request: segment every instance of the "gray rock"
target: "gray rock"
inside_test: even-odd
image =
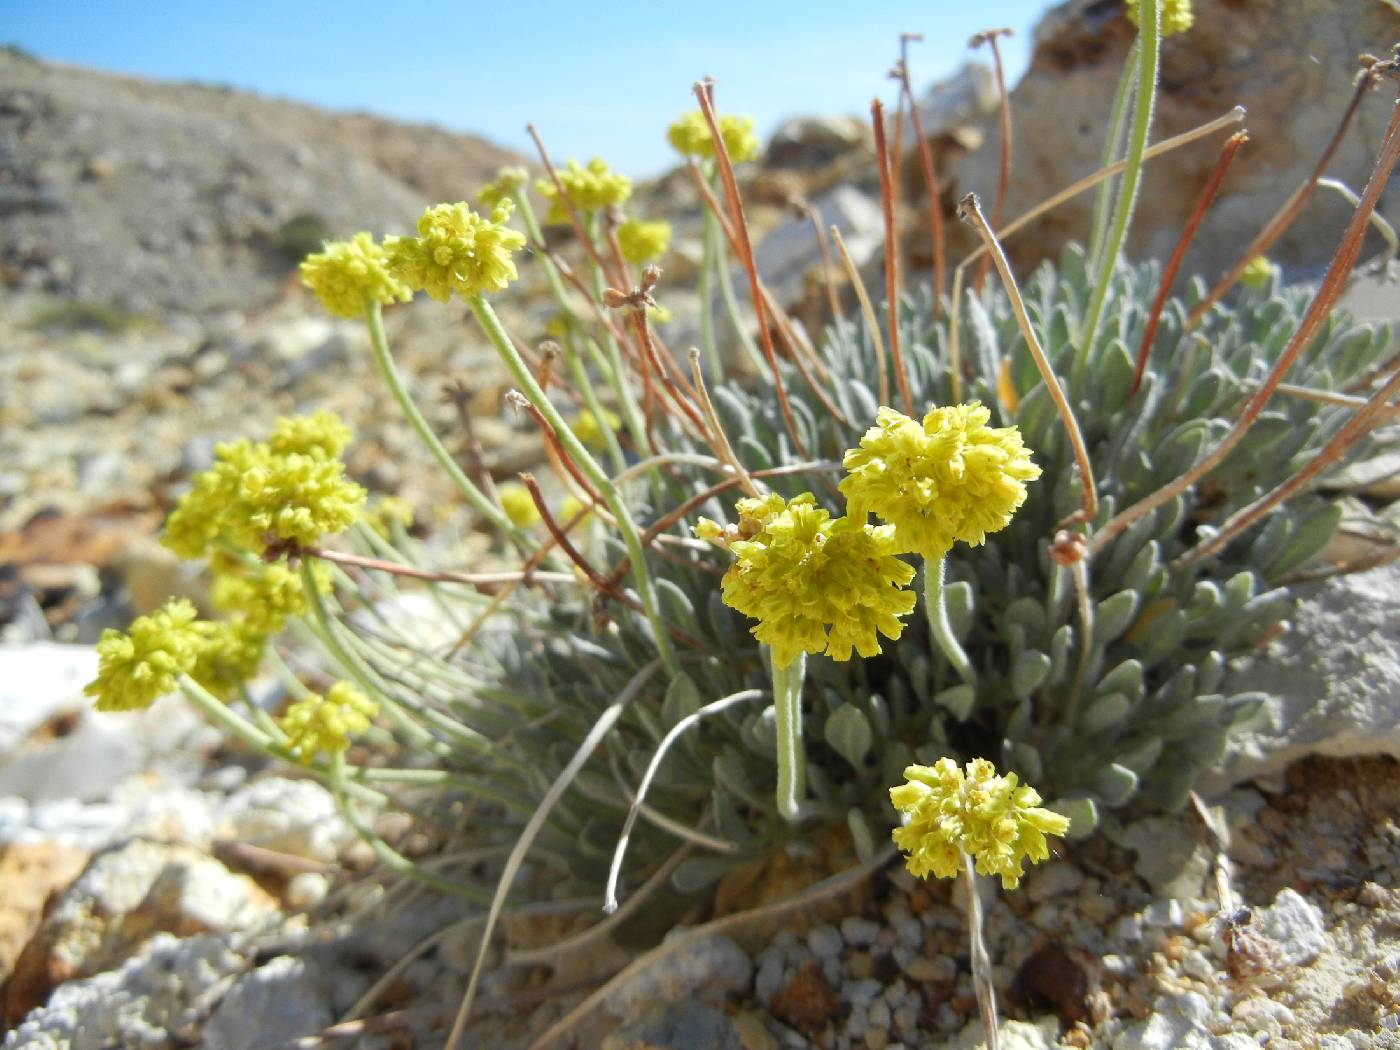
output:
[[[967,62],[951,76],[931,86],[919,101],[919,114],[924,134],[933,139],[963,126],[979,124],[998,109],[998,97],[993,70],[981,63]]]
[[[791,302],[800,293],[806,273],[820,262],[820,254],[815,232],[807,218],[792,218],[780,224],[761,239],[755,249],[756,264],[766,283],[780,302]],[[883,246],[883,214],[878,200],[849,185],[839,185],[812,201],[824,230],[833,225],[838,227],[855,264],[859,267],[870,261]]]
[[[286,854],[329,863],[337,859],[340,851],[353,837],[353,833],[341,816],[329,791],[313,781],[268,777],[253,782],[235,791],[228,799],[218,816],[219,830],[226,837]]]
[[[281,955],[239,980],[223,999],[203,1030],[201,1044],[209,1050],[248,1050],[279,1045],[296,1038],[312,1035],[331,1025],[335,1019],[331,989],[325,975],[306,959]]]
[[[1290,888],[1286,887],[1279,892],[1270,906],[1255,912],[1253,928],[1274,942],[1278,950],[1278,963],[1283,966],[1304,966],[1315,960],[1326,948],[1328,943],[1324,923],[1324,916],[1318,907]]]
[[[136,1050],[162,1050],[172,1044],[172,1035],[188,1041],[196,1033],[199,1019],[206,1015],[245,963],[218,935],[204,935],[181,939],[168,934],[158,934],[117,969],[60,986],[45,1005],[32,1011],[6,1038],[4,1050],[109,1050],[112,1046]]]
[[[1360,574],[1331,579],[1321,584],[1299,603],[1291,631],[1270,646],[1267,652],[1233,674],[1226,684],[1231,691],[1261,691],[1270,695],[1264,719],[1235,736],[1220,770],[1204,779],[1202,788],[1209,793],[1252,779],[1276,777],[1295,760],[1311,753],[1339,757],[1384,753],[1400,757],[1400,566],[1392,565]]]
[[[635,1020],[620,1027],[605,1038],[602,1044],[603,1050],[689,1050],[696,1048],[719,1050],[743,1050],[745,1044],[736,1025],[725,1013],[713,1007],[687,1000],[682,1002],[654,1006]]]
[[[865,121],[853,116],[820,117],[804,116],[789,119],[780,125],[772,135],[767,146],[765,164],[770,168],[810,169],[823,167],[850,152],[873,142],[872,133]]]
[[[711,936],[669,955],[610,994],[604,1004],[609,1013],[621,1018],[637,1017],[646,1007],[658,1002],[677,1002],[691,997],[720,1003],[729,995],[746,990],[752,977],[753,965],[747,954],[731,939],[721,936]],[[685,932],[678,929],[669,936],[675,937]]]

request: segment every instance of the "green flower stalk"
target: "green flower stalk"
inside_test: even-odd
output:
[[[952,631],[945,610],[943,579],[946,555],[958,541],[981,546],[987,534],[1004,528],[1027,497],[1026,483],[1040,476],[1041,468],[1033,463],[1016,427],[989,427],[990,411],[978,402],[930,410],[920,423],[886,406],[878,409],[876,424],[842,460],[848,474],[838,486],[848,500],[850,516],[861,522],[871,512],[892,527],[895,552],[912,552],[924,557],[926,608],[934,641],[966,682],[975,683],[975,671]]]
[[[668,247],[671,235],[671,225],[667,222],[647,222],[639,220],[628,220],[617,227],[618,244],[623,257],[629,262],[640,265],[658,258],[664,254]]]
[[[594,157],[585,168],[576,159],[570,159],[565,168],[557,172],[559,181],[574,208],[585,215],[623,204],[631,195],[632,183],[626,176],[614,171],[600,157]],[[546,224],[566,224],[569,220],[567,211],[560,199],[559,190],[551,179],[539,179],[536,183],[536,190],[551,203],[545,218]]]
[[[806,655],[823,653],[840,662],[881,653],[880,635],[897,641],[904,628],[900,618],[912,611],[917,597],[904,589],[914,576],[914,568],[896,557],[894,529],[889,526],[873,526],[849,517],[833,519],[807,492],[787,502],[777,494],[737,501],[738,525],[729,530],[702,517],[693,530],[698,537],[726,545],[736,559],[723,578],[721,594],[725,604],[758,621],[750,631],[759,642],[770,647],[778,731],[778,808],[789,821],[798,819],[804,780],[800,698]]]

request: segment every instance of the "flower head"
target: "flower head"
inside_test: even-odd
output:
[[[1161,0],[1161,30],[1163,37],[1169,36],[1189,30],[1193,24],[1194,17],[1190,0]],[[1138,0],[1126,0],[1127,17],[1134,26],[1139,25],[1139,15]]]
[[[499,501],[508,518],[518,527],[527,528],[541,521],[541,515],[528,489],[522,484],[512,482],[500,485],[497,490]]]
[[[906,866],[917,878],[933,874],[943,879],[957,876],[965,853],[973,858],[979,874],[1000,876],[1005,889],[1015,889],[1022,875],[1024,861],[1041,862],[1049,857],[1046,835],[1063,836],[1068,829],[1069,819],[1038,806],[1042,798],[1032,787],[1019,785],[1016,774],[998,775],[992,763],[981,758],[968,763],[963,771],[951,758],[944,757],[933,766],[911,765],[904,770],[906,783],[890,790],[892,804],[909,819],[891,835],[896,845],[908,854]]]
[[[736,558],[721,583],[724,603],[759,621],[751,631],[757,640],[772,647],[775,664],[786,667],[799,653],[826,653],[837,661],[850,660],[853,651],[867,657],[880,653],[879,634],[897,640],[904,626],[898,618],[913,610],[916,595],[904,589],[914,576],[914,568],[894,556],[892,529],[860,524],[849,518],[833,518],[807,493],[788,501],[776,494],[738,501],[739,523],[727,545]],[[724,533],[715,523],[702,518],[694,530],[697,536],[717,541]]]
[[[489,219],[480,215],[463,202],[436,205],[427,209],[417,223],[418,237],[391,237],[385,240],[390,270],[411,288],[424,290],[434,299],[446,303],[454,292],[464,298],[502,290],[518,277],[512,255],[526,244],[524,235],[506,225],[511,213],[510,201],[501,201],[494,208]]]
[[[279,721],[288,738],[288,747],[302,762],[311,762],[318,752],[333,754],[347,750],[351,736],[360,734],[367,730],[378,711],[378,704],[347,682],[337,682],[322,696],[314,694],[291,705]]]
[[[1249,260],[1241,273],[1239,279],[1244,286],[1257,290],[1262,290],[1268,287],[1270,281],[1279,268],[1265,256],[1258,255]]]
[[[328,412],[279,420],[271,441],[254,443],[244,440],[217,445],[214,465],[195,477],[191,491],[181,499],[167,521],[162,543],[181,556],[191,558],[205,556],[221,538],[251,551],[264,551],[269,537],[310,547],[324,536],[342,531],[356,520],[365,499],[365,490],[344,476],[344,466],[336,456],[349,436],[349,428]]]
[[[95,700],[95,708],[100,711],[125,711],[145,708],[160,697],[175,691],[179,676],[193,670],[205,645],[207,635],[198,621],[195,607],[187,599],[169,601],[157,612],[136,618],[125,633],[111,628],[103,632],[97,646],[99,665],[96,678],[85,686],[84,692]]]
[[[558,178],[569,201],[576,210],[587,213],[622,204],[631,194],[631,181],[625,175],[615,172],[600,158],[594,157],[585,168],[576,159],[570,159],[565,169],[558,171]],[[568,212],[561,202],[558,189],[552,179],[539,179],[536,184],[537,190],[551,203],[545,219],[548,224],[563,224],[568,222]]]
[[[368,232],[358,232],[348,241],[327,243],[321,252],[309,255],[299,266],[303,284],[313,291],[325,309],[333,315],[346,318],[358,318],[364,316],[367,300],[387,304],[397,301],[408,302],[412,297],[411,289],[389,272],[385,251]]]
[[[639,220],[628,220],[618,226],[617,232],[619,247],[624,258],[630,263],[641,264],[660,257],[667,249],[671,234],[671,225],[667,222],[647,222]]]
[[[496,179],[482,187],[478,194],[478,200],[484,208],[494,208],[502,202],[513,199],[516,191],[528,181],[528,173],[525,168],[517,166],[506,166],[498,170]]]
[[[703,113],[697,110],[685,113],[668,128],[667,141],[682,155],[712,160],[715,155],[713,139]],[[759,142],[754,133],[754,120],[750,117],[725,114],[718,117],[721,138],[733,164],[742,163],[754,158],[759,150]]]
[[[921,424],[888,407],[879,408],[876,425],[862,437],[860,447],[846,452],[843,464],[850,474],[838,486],[849,502],[849,514],[861,521],[869,511],[894,527],[896,550],[935,559],[943,557],[958,540],[980,546],[987,533],[1003,529],[1026,498],[1026,484],[1042,472],[1032,461],[1016,427],[989,428],[990,412],[978,402],[968,404],[930,410]]]

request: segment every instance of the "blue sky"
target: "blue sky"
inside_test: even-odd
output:
[[[338,109],[357,109],[479,133],[523,152],[531,150],[523,125],[535,121],[554,154],[584,157],[597,153],[636,175],[653,174],[672,163],[663,137],[665,124],[693,103],[690,86],[701,75],[714,75],[721,110],[752,114],[765,134],[785,116],[803,113],[866,113],[872,95],[892,96],[885,75],[897,52],[899,32],[923,32],[926,40],[912,46],[910,60],[918,88],[951,72],[967,57],[966,39],[983,27],[1010,26],[1018,34],[1002,44],[1012,82],[1026,64],[1031,26],[1047,0],[921,0],[884,0],[868,5],[812,0],[803,3],[726,0],[604,4],[428,2],[395,9],[388,3],[245,0],[0,0],[0,42],[16,44],[44,58],[163,79],[190,79],[242,87]]]

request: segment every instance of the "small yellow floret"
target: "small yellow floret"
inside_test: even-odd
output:
[[[861,521],[870,511],[895,528],[896,551],[917,553],[928,559],[940,559],[960,540],[974,546],[982,544],[986,534],[1004,528],[1027,497],[1026,483],[1040,476],[1041,468],[1032,462],[1016,427],[989,428],[990,412],[978,402],[930,410],[921,424],[892,409],[880,407],[876,425],[863,436],[859,448],[847,451],[842,464],[850,473],[838,486],[849,502],[849,515]]]
[[[1277,267],[1265,256],[1259,255],[1252,258],[1246,265],[1240,274],[1239,281],[1247,287],[1257,290],[1262,290],[1268,287],[1269,283],[1277,271]]]
[[[579,441],[589,448],[600,449],[605,446],[604,432],[597,417],[590,409],[583,409],[573,423],[571,429]],[[604,408],[602,421],[610,431],[615,433],[621,425],[621,418]]]
[[[301,454],[326,459],[337,459],[353,439],[353,429],[333,412],[322,410],[307,416],[278,417],[267,444],[273,452],[279,454]]]
[[[385,246],[391,271],[413,289],[421,289],[437,301],[446,302],[454,292],[464,298],[504,289],[519,276],[512,255],[525,245],[524,235],[506,225],[511,213],[510,201],[502,201],[495,206],[489,219],[473,211],[466,203],[442,204],[428,208],[417,223],[418,236],[413,238],[391,237],[386,239]]]
[[[336,682],[324,697],[315,694],[291,705],[279,722],[288,737],[288,747],[299,760],[310,763],[318,752],[333,754],[345,751],[352,736],[365,732],[378,712],[378,704],[347,682]]]
[[[528,173],[524,167],[508,166],[498,170],[496,179],[482,187],[478,195],[478,201],[485,208],[494,208],[502,202],[513,199],[516,191],[528,182]]]
[[[1039,862],[1049,857],[1046,835],[1063,836],[1070,825],[1067,817],[1039,807],[1042,798],[1032,787],[1019,785],[1016,773],[998,775],[992,763],[981,758],[968,763],[964,771],[950,758],[942,758],[933,766],[912,765],[903,770],[907,782],[889,791],[894,808],[908,816],[908,823],[892,832],[893,842],[906,853],[907,868],[917,877],[952,878],[960,872],[963,853],[972,856],[979,874],[999,876],[1005,889],[1015,889],[1021,879],[1024,861]]]
[[[219,699],[226,700],[235,695],[243,685],[256,674],[260,667],[266,650],[267,634],[245,620],[201,621],[203,644],[197,661],[189,673],[190,677]]]
[[[392,528],[396,523],[406,529],[411,529],[414,523],[414,514],[412,506],[405,498],[392,495],[381,495],[369,502],[363,514],[363,519],[367,525],[383,538],[388,539],[392,538]]]
[[[347,318],[360,318],[366,313],[367,300],[387,304],[397,301],[408,302],[412,297],[411,289],[389,272],[384,248],[377,244],[368,232],[359,232],[348,241],[326,243],[322,252],[310,255],[299,265],[303,284],[312,290],[327,311],[336,316]]]
[[[668,128],[667,137],[669,143],[682,155],[712,160],[715,155],[713,141],[708,124],[700,111],[696,110],[684,114]],[[725,114],[717,117],[721,136],[732,163],[737,164],[753,159],[759,153],[759,143],[754,131],[754,121],[752,117]]]
[[[1166,37],[1189,30],[1194,22],[1191,0],[1160,0],[1162,37]],[[1128,18],[1133,25],[1139,25],[1139,15],[1138,0],[1126,0]]]
[[[500,503],[507,516],[517,527],[527,528],[541,521],[541,515],[528,489],[522,484],[512,482],[499,485],[497,492]]]
[[[619,247],[623,256],[628,262],[639,264],[654,260],[664,254],[668,247],[671,235],[671,225],[665,221],[649,222],[638,220],[628,220],[617,227],[617,234]]]
[[[739,500],[739,538],[728,545],[736,559],[722,580],[722,598],[730,607],[759,621],[751,630],[758,642],[771,646],[776,666],[786,666],[801,653],[826,653],[836,661],[850,660],[853,651],[866,658],[881,653],[879,635],[897,640],[904,626],[898,618],[913,610],[916,595],[904,589],[914,576],[914,568],[894,556],[892,529],[862,524],[846,517],[834,519],[807,493],[785,502],[777,493],[764,497]],[[715,538],[715,524],[702,518],[695,531],[702,538]]]
[[[631,195],[631,181],[625,175],[615,172],[600,158],[594,156],[585,169],[576,159],[570,159],[565,169],[558,171],[559,180],[569,201],[576,210],[585,214],[621,204]],[[545,219],[548,224],[566,224],[569,220],[568,213],[559,198],[559,192],[552,179],[539,179],[536,184],[537,191],[551,203]]]
[[[111,628],[104,631],[97,646],[99,666],[96,678],[85,686],[84,693],[94,699],[98,711],[125,711],[145,708],[160,697],[176,691],[178,677],[193,670],[205,646],[206,635],[198,621],[195,607],[187,599],[169,601],[157,612],[136,619],[125,633]]]
[[[251,630],[266,635],[272,635],[281,631],[287,618],[303,616],[310,610],[301,574],[280,562],[268,564],[260,563],[246,565],[240,562],[220,569],[216,574],[211,590],[211,601],[217,609],[236,618]],[[330,571],[323,563],[314,562],[312,571],[321,595],[330,592]]]

